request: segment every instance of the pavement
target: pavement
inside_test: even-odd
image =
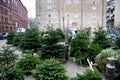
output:
[[[68,63],[63,64],[63,65],[65,68],[67,72],[68,73],[66,73],[69,78],[71,78],[76,77],[77,73],[82,74],[84,73],[87,68],[88,67],[77,66],[74,62],[70,61],[66,62]]]
[[[5,47],[6,45],[6,40],[0,40],[0,51],[4,45]]]

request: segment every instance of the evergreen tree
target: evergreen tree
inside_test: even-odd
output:
[[[23,38],[21,42],[20,47],[25,50],[28,49],[29,50],[34,49],[35,51],[41,46],[40,37],[40,33],[38,29],[39,28],[29,28],[31,29],[27,29],[23,36]]]
[[[71,40],[70,47],[71,56],[74,56],[76,60],[76,62],[79,66],[79,64],[83,64],[86,63],[86,59],[88,56],[87,57],[89,43],[89,39],[85,31],[86,30],[80,30],[76,35],[74,39]]]
[[[35,71],[34,69],[33,74],[36,80],[67,80],[66,71],[64,67],[60,64],[60,62],[54,59],[48,59],[44,61],[41,65],[37,65]]]
[[[118,37],[115,42],[115,46],[116,48],[120,49],[120,37]]]
[[[65,36],[62,30],[60,29],[56,29],[57,32],[60,37],[60,41],[64,40],[65,38]]]
[[[21,70],[22,70],[23,73],[27,75],[31,74],[31,72],[34,68],[35,70],[36,65],[41,63],[40,62],[40,61],[38,56],[30,55],[32,54],[28,54],[24,56],[17,62],[16,67]]]
[[[64,50],[65,46],[61,44],[58,44],[59,39],[60,41],[60,36],[58,34],[56,30],[52,29],[49,29],[45,32],[44,33],[42,37],[42,41],[43,43],[41,48],[40,51],[39,55],[41,55],[43,59],[44,58],[51,58],[56,57],[54,58],[59,58],[64,55],[63,52],[64,54]]]
[[[94,39],[93,37],[93,42],[94,44],[98,44],[101,48],[101,49],[105,49],[111,47],[111,44],[109,40],[106,36],[106,32],[103,28],[102,26],[98,26],[98,27],[94,33],[95,35]]]
[[[11,47],[6,46],[8,47],[3,47],[2,51],[1,49],[0,52],[0,80],[24,80],[24,78],[22,77],[24,77],[22,73],[21,74],[21,70],[19,70],[14,67],[16,59],[17,59],[17,55],[16,55],[12,52],[14,51],[9,48]]]
[[[18,32],[15,36],[13,40],[13,45],[15,46],[19,46],[20,45],[23,38],[24,34],[23,32]]]
[[[6,46],[5,48],[4,46],[2,50],[0,50],[0,66],[9,68],[10,67],[14,65],[16,58],[17,60],[17,54],[16,56],[13,52],[13,50],[11,50],[9,46]]]
[[[14,35],[15,37],[15,32],[9,32],[7,38],[7,44],[12,44],[13,43]]]

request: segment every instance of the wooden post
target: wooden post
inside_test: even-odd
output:
[[[114,80],[114,75],[115,63],[115,58],[111,57],[109,57],[107,58],[106,71],[106,75],[105,80]]]

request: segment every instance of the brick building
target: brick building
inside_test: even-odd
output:
[[[36,20],[37,20],[36,22],[40,29],[41,30],[45,30],[45,28],[51,25],[55,28],[60,28],[64,29],[66,27],[79,29],[84,28],[90,28],[91,30],[95,30],[94,29],[98,24],[101,25],[102,25],[106,27],[106,4],[107,0],[36,0]]]
[[[27,10],[23,4],[22,4],[21,0],[0,0],[0,33],[12,31],[16,31],[18,27],[19,28],[26,28],[28,24]]]

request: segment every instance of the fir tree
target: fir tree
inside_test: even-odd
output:
[[[60,44],[58,44],[58,42],[60,39],[60,37],[56,30],[52,29],[47,30],[46,32],[44,32],[42,40],[43,43],[41,48],[40,51],[39,55],[41,55],[43,59],[44,58],[54,58],[52,57],[56,58],[59,58],[63,56],[65,46]]]
[[[31,29],[27,29],[23,36],[22,40],[21,41],[20,47],[25,50],[28,49],[30,50],[33,49],[36,51],[41,45],[40,38],[40,33],[38,29],[39,28],[29,28]]]
[[[8,67],[8,68],[14,65],[16,58],[17,60],[17,54],[16,56],[13,52],[13,50],[11,50],[9,46],[6,46],[5,48],[4,46],[2,50],[0,50],[0,65],[3,67]]]
[[[76,60],[76,62],[79,66],[79,64],[84,64],[86,60],[86,59],[88,56],[87,57],[89,43],[89,39],[85,31],[86,30],[80,30],[76,35],[74,39],[71,40],[70,47],[71,56],[74,56]]]
[[[111,44],[109,40],[106,36],[106,32],[103,28],[102,26],[98,26],[98,27],[94,33],[95,35],[94,39],[93,37],[93,42],[94,44],[98,44],[101,48],[101,49],[105,49],[111,47]]]

